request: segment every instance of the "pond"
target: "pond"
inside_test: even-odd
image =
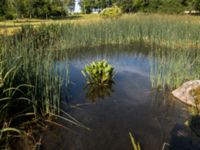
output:
[[[71,115],[87,127],[89,128],[89,130],[79,127],[70,126],[66,124],[71,130],[66,130],[61,128],[51,127],[50,130],[45,132],[44,141],[44,149],[92,150],[131,150],[132,147],[129,136],[129,131],[133,134],[136,140],[140,142],[142,149],[147,150],[162,150],[160,149],[184,150],[188,149],[195,150],[200,149],[200,142],[184,124],[189,117],[189,114],[185,105],[177,101],[170,95],[170,91],[164,90],[161,88],[152,87],[151,74],[151,67],[152,62],[161,63],[158,61],[153,61],[156,59],[149,53],[151,48],[147,45],[139,43],[134,45],[124,46],[108,46],[92,48],[87,48],[71,51],[66,59],[56,60],[55,63],[61,69],[66,67],[66,61],[69,62],[69,71],[70,83],[68,89],[63,90],[62,108],[66,110]],[[114,83],[102,89],[98,89],[86,86],[86,82],[81,72],[85,65],[97,60],[101,60],[104,59],[114,66],[116,74],[114,79]],[[67,106],[72,106],[69,110]],[[167,143],[164,148],[164,143]]]

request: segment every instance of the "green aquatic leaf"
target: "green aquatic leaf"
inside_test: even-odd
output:
[[[91,65],[87,65],[83,68],[85,69],[81,71],[84,77],[86,78],[88,84],[89,83],[94,83],[98,84],[101,83],[101,84],[108,81],[113,79],[114,76],[113,73],[114,68],[109,64],[108,64],[106,60],[101,60],[103,61],[95,61],[90,64]]]
[[[87,77],[83,69],[81,72],[84,77],[86,78]]]

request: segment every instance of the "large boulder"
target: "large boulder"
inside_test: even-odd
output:
[[[200,89],[200,80],[191,80],[193,81],[188,81],[183,84],[183,85],[172,92],[173,96],[175,97],[182,102],[188,105],[200,108],[200,104],[197,103],[195,97],[192,93],[192,91],[197,90],[195,89]]]

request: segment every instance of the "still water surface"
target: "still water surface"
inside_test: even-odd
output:
[[[189,114],[185,106],[177,101],[169,94],[163,93],[161,90],[151,87],[150,74],[150,61],[157,58],[149,57],[149,47],[147,46],[138,44],[137,46],[110,46],[98,48],[91,48],[74,51],[67,58],[56,62],[57,65],[61,68],[65,67],[66,61],[69,61],[70,85],[68,91],[63,91],[63,95],[68,92],[68,96],[63,96],[63,103],[76,107],[65,110],[70,114],[90,129],[89,131],[82,128],[74,128],[75,132],[68,131],[68,132],[61,129],[52,128],[51,133],[47,133],[46,137],[47,139],[53,136],[53,141],[43,146],[49,149],[78,150],[132,150],[129,134],[130,131],[135,136],[136,140],[140,142],[142,149],[147,150],[161,150],[165,142],[171,145],[165,147],[165,149],[178,150],[196,150],[200,149],[199,140],[194,136],[188,128],[184,126],[184,122],[188,119]],[[115,67],[116,74],[114,79],[115,83],[103,89],[97,89],[93,87],[87,87],[86,82],[81,72],[85,65],[93,61],[105,59]]]

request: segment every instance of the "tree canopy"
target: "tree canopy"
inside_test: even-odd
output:
[[[192,10],[192,9],[196,10],[200,10],[200,0],[82,0],[81,3],[81,5],[83,12],[90,13],[93,7],[94,8],[100,8],[102,9],[110,6],[115,4],[123,10],[123,12],[134,12],[138,11],[149,12],[160,12],[175,13],[179,13],[184,11],[185,10]]]
[[[184,11],[185,10],[199,10],[200,12],[200,0],[81,0],[80,4],[81,6],[82,12],[87,13],[91,13],[92,9],[96,8],[100,9],[104,9],[104,8],[113,6],[115,5],[121,8],[123,12],[135,12],[139,11],[146,12],[153,12],[176,13],[180,13]],[[4,19],[27,18],[40,18],[59,17],[66,16],[67,14],[67,6],[72,5],[74,5],[74,0],[0,0],[0,19]]]
[[[0,16],[3,20],[3,18],[7,19],[11,19],[27,17],[41,18],[56,17],[65,16],[67,13],[66,9],[66,5],[72,1],[73,0],[0,0]]]

